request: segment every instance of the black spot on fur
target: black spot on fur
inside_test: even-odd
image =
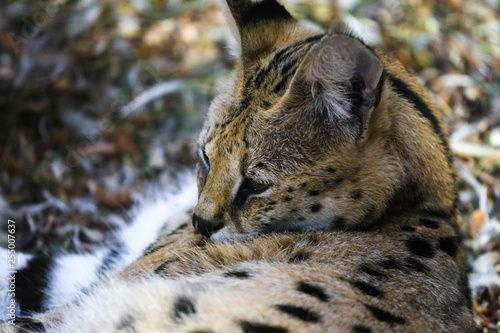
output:
[[[312,310],[307,308],[294,305],[276,305],[275,308],[280,311],[289,315],[297,319],[307,322],[319,322],[320,318],[320,315],[316,312]]]
[[[328,302],[330,296],[326,293],[324,289],[316,285],[312,285],[312,284],[306,282],[300,281],[297,287],[297,291],[302,292],[318,299],[324,302]]]
[[[291,257],[289,261],[290,263],[297,262],[305,261],[309,259],[310,258],[310,254],[303,251],[299,251]]]
[[[413,227],[408,225],[404,225],[400,226],[401,230],[409,232],[414,232],[417,230]]]
[[[273,326],[259,323],[253,323],[245,321],[240,321],[239,324],[242,329],[243,333],[288,333],[289,331],[285,328],[277,326]]]
[[[328,167],[326,170],[328,171],[326,172],[332,173],[332,174],[336,172],[336,169],[332,167]]]
[[[439,222],[433,220],[425,219],[420,219],[420,224],[425,227],[432,229],[438,229],[440,227]]]
[[[397,324],[401,324],[401,325],[406,323],[405,319],[399,316],[392,314],[381,309],[375,306],[364,304],[365,306],[377,320],[387,323],[391,325]]]
[[[127,315],[120,319],[120,320],[117,326],[116,327],[117,330],[122,330],[128,328],[129,328],[133,325],[134,319],[131,315]]]
[[[227,277],[231,277],[238,278],[242,279],[251,277],[251,274],[245,271],[239,271],[235,270],[233,271],[229,271],[224,273],[224,276]]]
[[[358,189],[351,192],[351,197],[352,199],[357,200],[361,198],[363,194],[362,190]]]
[[[258,168],[266,168],[266,165],[264,163],[260,162],[256,164],[255,167]]]
[[[400,267],[399,263],[392,257],[387,257],[382,260],[381,265],[384,269],[399,269]]]
[[[384,296],[383,291],[382,291],[375,287],[365,282],[361,281],[349,281],[352,287],[358,290],[364,294],[370,296],[379,298]]]
[[[372,332],[371,328],[362,324],[356,324],[358,325],[354,325],[351,330],[351,333],[370,333]]]
[[[338,177],[336,178],[332,181],[336,184],[338,184],[344,181],[344,178],[342,177]]]
[[[310,211],[313,213],[319,212],[322,208],[322,205],[318,203],[313,204],[310,208]]]
[[[458,250],[457,241],[455,237],[445,237],[447,238],[443,238],[439,239],[438,244],[439,249],[443,250],[446,253],[453,258],[455,257]]]
[[[263,100],[261,104],[264,109],[268,109],[272,106],[271,105],[268,101],[264,100]]]
[[[287,196],[283,198],[285,199],[282,201],[287,202],[288,202],[292,200],[292,197]]]
[[[287,191],[289,193],[291,193],[295,190],[293,188],[289,187],[288,186]]]
[[[266,207],[268,208],[265,208],[261,211],[265,212],[268,212],[274,209],[274,207]]]
[[[154,270],[154,274],[162,275],[166,275],[166,273],[164,272],[169,265],[175,262],[177,262],[181,260],[178,258],[173,258],[175,259],[165,261]]]
[[[429,268],[424,264],[423,264],[418,260],[414,258],[409,257],[405,259],[404,263],[405,265],[408,269],[423,273],[427,273],[429,272]]]
[[[432,258],[435,254],[432,244],[431,244],[426,240],[422,238],[418,237],[413,237],[406,240],[406,245],[409,251],[413,254],[417,256],[428,258]]]
[[[341,216],[337,216],[332,220],[331,225],[334,229],[342,228],[344,227],[346,223],[346,219],[345,218]]]
[[[195,241],[192,246],[194,247],[201,248],[205,248],[207,246],[209,238],[202,238]]]
[[[305,182],[300,185],[302,188],[303,188],[307,186],[307,183]]]
[[[276,205],[277,203],[277,201],[273,201],[269,202],[269,205]]]
[[[309,195],[312,196],[317,196],[321,193],[320,192],[316,190],[311,190],[313,191],[309,191]]]
[[[192,300],[184,296],[182,296],[177,299],[174,303],[173,308],[173,315],[174,319],[180,319],[184,316],[187,316],[192,315],[196,313],[196,310],[195,305]]]
[[[20,270],[16,275],[16,300],[20,307],[22,315],[28,315],[32,312],[42,312],[44,309],[43,304],[46,297],[45,293],[48,285],[48,275],[53,264],[52,258],[47,256],[40,256],[32,259],[28,262],[27,266]]]
[[[360,264],[359,266],[359,270],[362,272],[377,278],[385,278],[386,276],[386,274],[370,267],[366,264]]]

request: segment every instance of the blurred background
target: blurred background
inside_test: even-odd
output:
[[[117,228],[137,195],[151,182],[171,183],[179,170],[193,167],[195,162],[194,141],[212,96],[215,81],[228,73],[234,61],[229,54],[227,45],[230,35],[221,13],[213,0],[59,0],[17,1],[0,2],[0,245],[5,246],[7,218],[16,221],[17,251],[50,253],[61,248],[71,251],[91,250],[110,240],[105,231]],[[296,15],[328,27],[340,19],[364,30],[366,39],[397,59],[431,91],[441,109],[446,113],[451,145],[460,178],[460,205],[462,229],[465,235],[478,332],[499,332],[500,313],[500,146],[500,0],[337,0],[288,0],[283,3]]]

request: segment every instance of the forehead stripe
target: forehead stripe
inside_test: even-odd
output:
[[[268,65],[264,67],[259,71],[255,77],[254,82],[254,87],[260,87],[265,78],[269,73],[269,72],[278,68],[278,66],[288,59],[289,56],[295,52],[300,48],[304,46],[317,41],[322,38],[325,34],[320,34],[308,38],[303,41],[297,43],[289,46],[279,51],[275,54],[273,58]]]

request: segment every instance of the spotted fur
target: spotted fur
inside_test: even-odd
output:
[[[36,317],[35,329],[50,332],[243,332],[247,333],[340,332],[474,332],[464,255],[458,236],[455,174],[450,158],[441,115],[424,90],[401,66],[346,31],[320,31],[294,18],[275,0],[227,0],[221,5],[237,40],[240,57],[230,78],[222,82],[199,138],[198,199],[191,221],[195,230],[184,223],[170,224],[168,233],[143,251],[143,255],[118,273],[106,275],[82,296],[51,313]]]

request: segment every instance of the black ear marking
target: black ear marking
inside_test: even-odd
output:
[[[252,24],[255,24],[263,20],[289,20],[293,19],[289,12],[279,3],[275,0],[264,0],[260,1],[242,0],[227,0],[228,6],[234,18],[236,24],[240,29]]]
[[[255,31],[254,27],[265,28],[272,22],[292,22],[296,21],[285,8],[277,0],[218,0],[219,4],[230,27],[233,34],[238,42],[241,58],[244,62],[251,59],[264,49],[273,44],[277,36],[278,32],[263,34]]]

